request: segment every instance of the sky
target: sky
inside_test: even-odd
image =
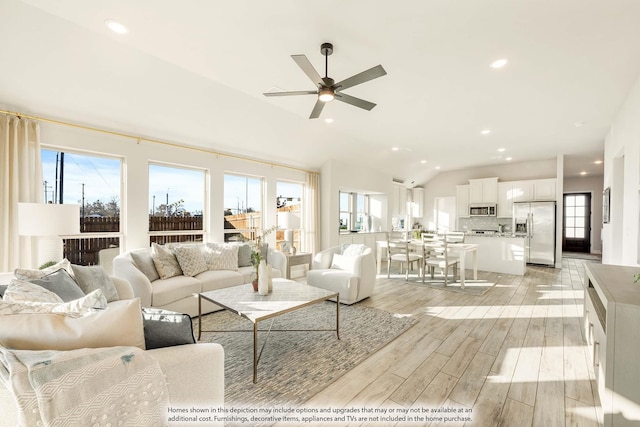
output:
[[[85,203],[91,203],[97,200],[107,202],[114,198],[121,200],[120,187],[121,163],[120,159],[65,152],[64,179],[64,203],[82,203],[82,184],[84,184]],[[205,190],[205,174],[203,170],[190,169],[150,164],[149,169],[149,211],[153,209],[155,195],[155,207],[166,203],[167,197],[170,204],[183,198],[185,210],[192,213],[202,212]],[[260,178],[225,174],[224,208],[230,208],[235,214],[239,207],[242,211],[248,207],[258,210],[262,208]],[[56,151],[42,149],[43,178],[46,182],[46,201],[52,201],[56,192]],[[278,181],[277,190],[279,196],[298,198],[302,197],[302,184]]]

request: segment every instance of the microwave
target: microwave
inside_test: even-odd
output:
[[[470,205],[469,210],[469,217],[483,217],[496,216],[497,214],[496,204],[477,204],[475,205]]]

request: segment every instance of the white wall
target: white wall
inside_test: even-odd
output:
[[[564,194],[573,193],[591,193],[591,253],[601,253],[602,249],[601,233],[602,229],[602,203],[603,181],[603,176],[592,176],[588,177],[578,177],[566,178],[563,180],[564,184]]]
[[[382,232],[390,228],[390,219],[388,215],[388,197],[392,191],[393,181],[392,176],[366,168],[358,167],[336,160],[331,160],[322,165],[320,178],[321,184],[321,226],[322,230],[321,247],[326,248],[339,244],[339,192],[344,191],[371,194],[377,194],[374,199],[381,204],[382,217],[379,219]]]
[[[263,177],[266,183],[263,204],[266,228],[276,223],[276,184],[278,179],[305,182],[306,176],[305,172],[234,158],[230,158],[183,147],[146,142],[137,143],[131,139],[53,124],[41,123],[41,143],[48,148],[79,151],[120,157],[123,161],[123,180],[121,188],[121,206],[126,215],[121,218],[121,232],[125,235],[121,247],[125,250],[148,246],[148,166],[150,162],[156,162],[204,169],[208,175],[207,188],[211,189],[204,220],[207,241],[223,241],[223,177],[225,172],[229,172]],[[271,245],[275,243],[275,232],[269,236]]]
[[[605,142],[604,188],[610,187],[611,191],[610,223],[603,225],[602,234],[603,247],[602,252],[603,256],[602,261],[607,264],[640,265],[639,235],[640,214],[640,119],[640,75],[614,120]]]

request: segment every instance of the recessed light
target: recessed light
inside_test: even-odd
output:
[[[587,172],[586,171],[582,171],[581,173],[580,171],[580,175],[587,175]]]
[[[491,130],[489,129],[485,129],[481,131],[482,136],[483,135],[487,135],[491,133]]]
[[[326,118],[324,121],[327,123],[332,123],[334,120],[331,118]]]
[[[426,164],[427,162],[427,160],[421,160],[420,164],[421,163],[422,164]]]
[[[491,68],[498,69],[503,67],[508,63],[508,59],[504,58],[496,60],[490,64]]]
[[[512,157],[506,157],[505,160],[507,161],[511,161],[512,159]]]
[[[601,164],[604,162],[601,160],[598,160],[594,161],[594,164]]]
[[[585,125],[585,123],[580,121],[576,122],[574,122],[574,126],[576,127],[580,127]]]
[[[392,147],[391,150],[394,151],[399,151],[399,147]]]
[[[442,168],[439,166],[435,166],[436,171],[437,170],[440,170]]]
[[[108,28],[112,31],[118,34],[125,34],[129,31],[126,26],[116,21],[112,20],[106,20],[105,23]]]
[[[506,148],[498,148],[497,151],[500,152],[505,152],[506,150]]]

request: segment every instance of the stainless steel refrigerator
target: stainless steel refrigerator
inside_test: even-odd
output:
[[[513,231],[516,235],[525,236],[525,255],[527,263],[555,266],[555,257],[556,229],[555,225],[556,211],[556,206],[555,202],[515,202],[513,205]]]

